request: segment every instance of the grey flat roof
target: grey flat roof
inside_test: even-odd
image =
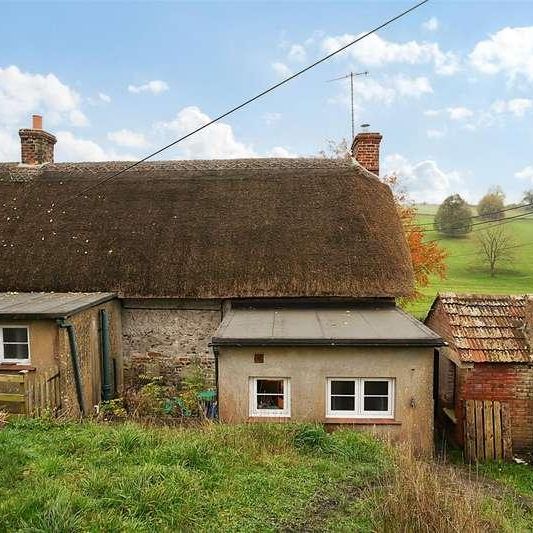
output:
[[[436,346],[444,344],[441,338],[426,326],[397,307],[356,307],[309,309],[285,308],[240,308],[230,310],[219,327],[212,341],[213,346],[257,346],[276,345],[280,346],[303,345],[343,345],[347,346],[368,345]]]
[[[28,293],[9,292],[5,293],[0,293],[0,317],[15,319],[48,318],[57,318],[66,317],[114,298],[117,296],[113,293],[104,293],[100,292],[92,293],[55,293],[33,292]]]

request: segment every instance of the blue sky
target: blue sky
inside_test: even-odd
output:
[[[31,113],[43,113],[46,129],[58,135],[57,160],[131,159],[143,156],[307,64],[411,5],[407,2],[322,2],[63,2],[3,2],[0,29],[0,160],[19,160],[18,129],[29,125]],[[191,140],[166,152],[164,158],[190,158],[314,155],[331,140],[351,137],[348,83],[325,81],[353,70],[368,70],[370,75],[356,80],[356,123],[369,122],[372,130],[383,132],[382,171],[397,172],[415,200],[438,201],[456,191],[475,202],[490,186],[502,185],[510,201],[518,200],[525,189],[533,188],[533,2],[455,2],[434,0],[341,56],[327,62]]]

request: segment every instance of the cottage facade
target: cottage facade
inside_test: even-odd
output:
[[[312,158],[145,162],[115,179],[104,180],[125,167],[127,163],[53,163],[48,152],[54,137],[33,127],[32,144],[24,144],[23,163],[0,164],[0,192],[5,199],[0,234],[0,291],[114,292],[122,305],[122,336],[126,381],[132,385],[139,374],[163,375],[169,382],[179,382],[181,368],[197,360],[214,379],[225,376],[219,387],[221,412],[228,413],[227,376],[232,365],[229,345],[217,346],[223,337],[224,319],[243,306],[252,307],[252,322],[259,316],[258,306],[273,313],[285,308],[300,312],[334,307],[338,312],[358,313],[362,308],[396,312],[395,299],[413,291],[413,273],[409,252],[389,188],[355,159],[339,160]],[[387,327],[377,325],[378,334],[366,350],[336,351],[336,335],[327,341],[335,356],[352,361],[352,367],[339,368],[316,390],[317,406],[326,406],[326,386],[347,390],[348,400],[335,400],[346,412],[350,424],[357,420],[365,400],[353,391],[376,388],[378,400],[367,400],[367,406],[376,405],[400,405],[387,425],[404,425],[404,404],[409,403],[428,422],[423,447],[427,449],[431,427],[431,389],[427,387],[427,363],[439,338],[417,323],[416,335],[400,345],[387,340]],[[379,167],[379,134],[360,133],[354,142],[354,154],[376,173]],[[394,353],[409,366],[409,356],[413,358],[410,386],[388,361]],[[301,347],[306,338],[291,335],[276,346],[276,354]],[[347,336],[358,343],[370,342],[358,325],[351,322]],[[371,374],[361,375],[367,360],[383,360]],[[325,359],[315,348],[306,350],[311,361]],[[280,383],[255,382],[255,386],[279,389]],[[314,418],[324,422],[327,411],[318,407]],[[281,378],[291,388],[288,365]],[[277,409],[275,400],[264,403],[264,409]],[[253,376],[246,375],[247,385],[260,376],[255,369]],[[380,383],[365,385],[362,378],[375,378]],[[400,391],[414,389],[396,403]],[[329,378],[345,378],[346,384],[330,382]],[[242,419],[242,412],[236,413],[226,419]],[[247,418],[258,418],[251,409]]]
[[[533,446],[533,356],[531,348],[531,329],[533,322],[533,302],[529,296],[448,294],[440,294],[434,302],[425,323],[449,344],[439,349],[435,369],[438,379],[437,415],[443,428],[452,441],[462,446],[465,439],[464,430],[465,400],[494,400],[508,404],[510,412],[513,450],[518,452],[531,450]]]

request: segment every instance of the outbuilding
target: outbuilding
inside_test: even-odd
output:
[[[0,408],[17,413],[34,413],[43,414],[46,410],[67,415],[91,414],[102,399],[110,399],[121,392],[122,386],[121,309],[114,293],[12,293],[0,293]]]
[[[495,402],[509,412],[512,440],[512,447],[515,452],[531,451],[533,447],[533,356],[531,348],[531,330],[533,323],[533,300],[528,295],[486,295],[445,293],[437,296],[425,321],[426,325],[439,334],[447,342],[447,346],[439,348],[435,361],[435,372],[438,377],[437,420],[449,439],[461,446],[465,445],[466,431],[466,401],[485,402],[485,408]],[[498,420],[490,420],[490,427],[497,428]]]

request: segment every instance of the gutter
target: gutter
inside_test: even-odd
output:
[[[108,401],[112,399],[112,372],[111,367],[109,323],[109,317],[107,312],[104,308],[99,311],[100,317],[100,324],[101,328],[100,332],[101,338],[102,368],[102,401]]]
[[[286,339],[280,338],[228,338],[214,337],[210,345],[214,347],[219,346],[284,346],[288,347],[293,346],[390,346],[433,347],[444,346],[447,344],[439,337],[420,339],[332,339],[323,338],[319,339],[291,338]]]
[[[85,416],[85,408],[83,394],[83,389],[81,379],[81,373],[79,363],[79,357],[76,334],[74,327],[75,326],[64,318],[58,318],[56,322],[60,328],[68,329],[67,330],[69,341],[70,352],[75,384],[76,389],[76,393],[79,409],[81,416]]]

